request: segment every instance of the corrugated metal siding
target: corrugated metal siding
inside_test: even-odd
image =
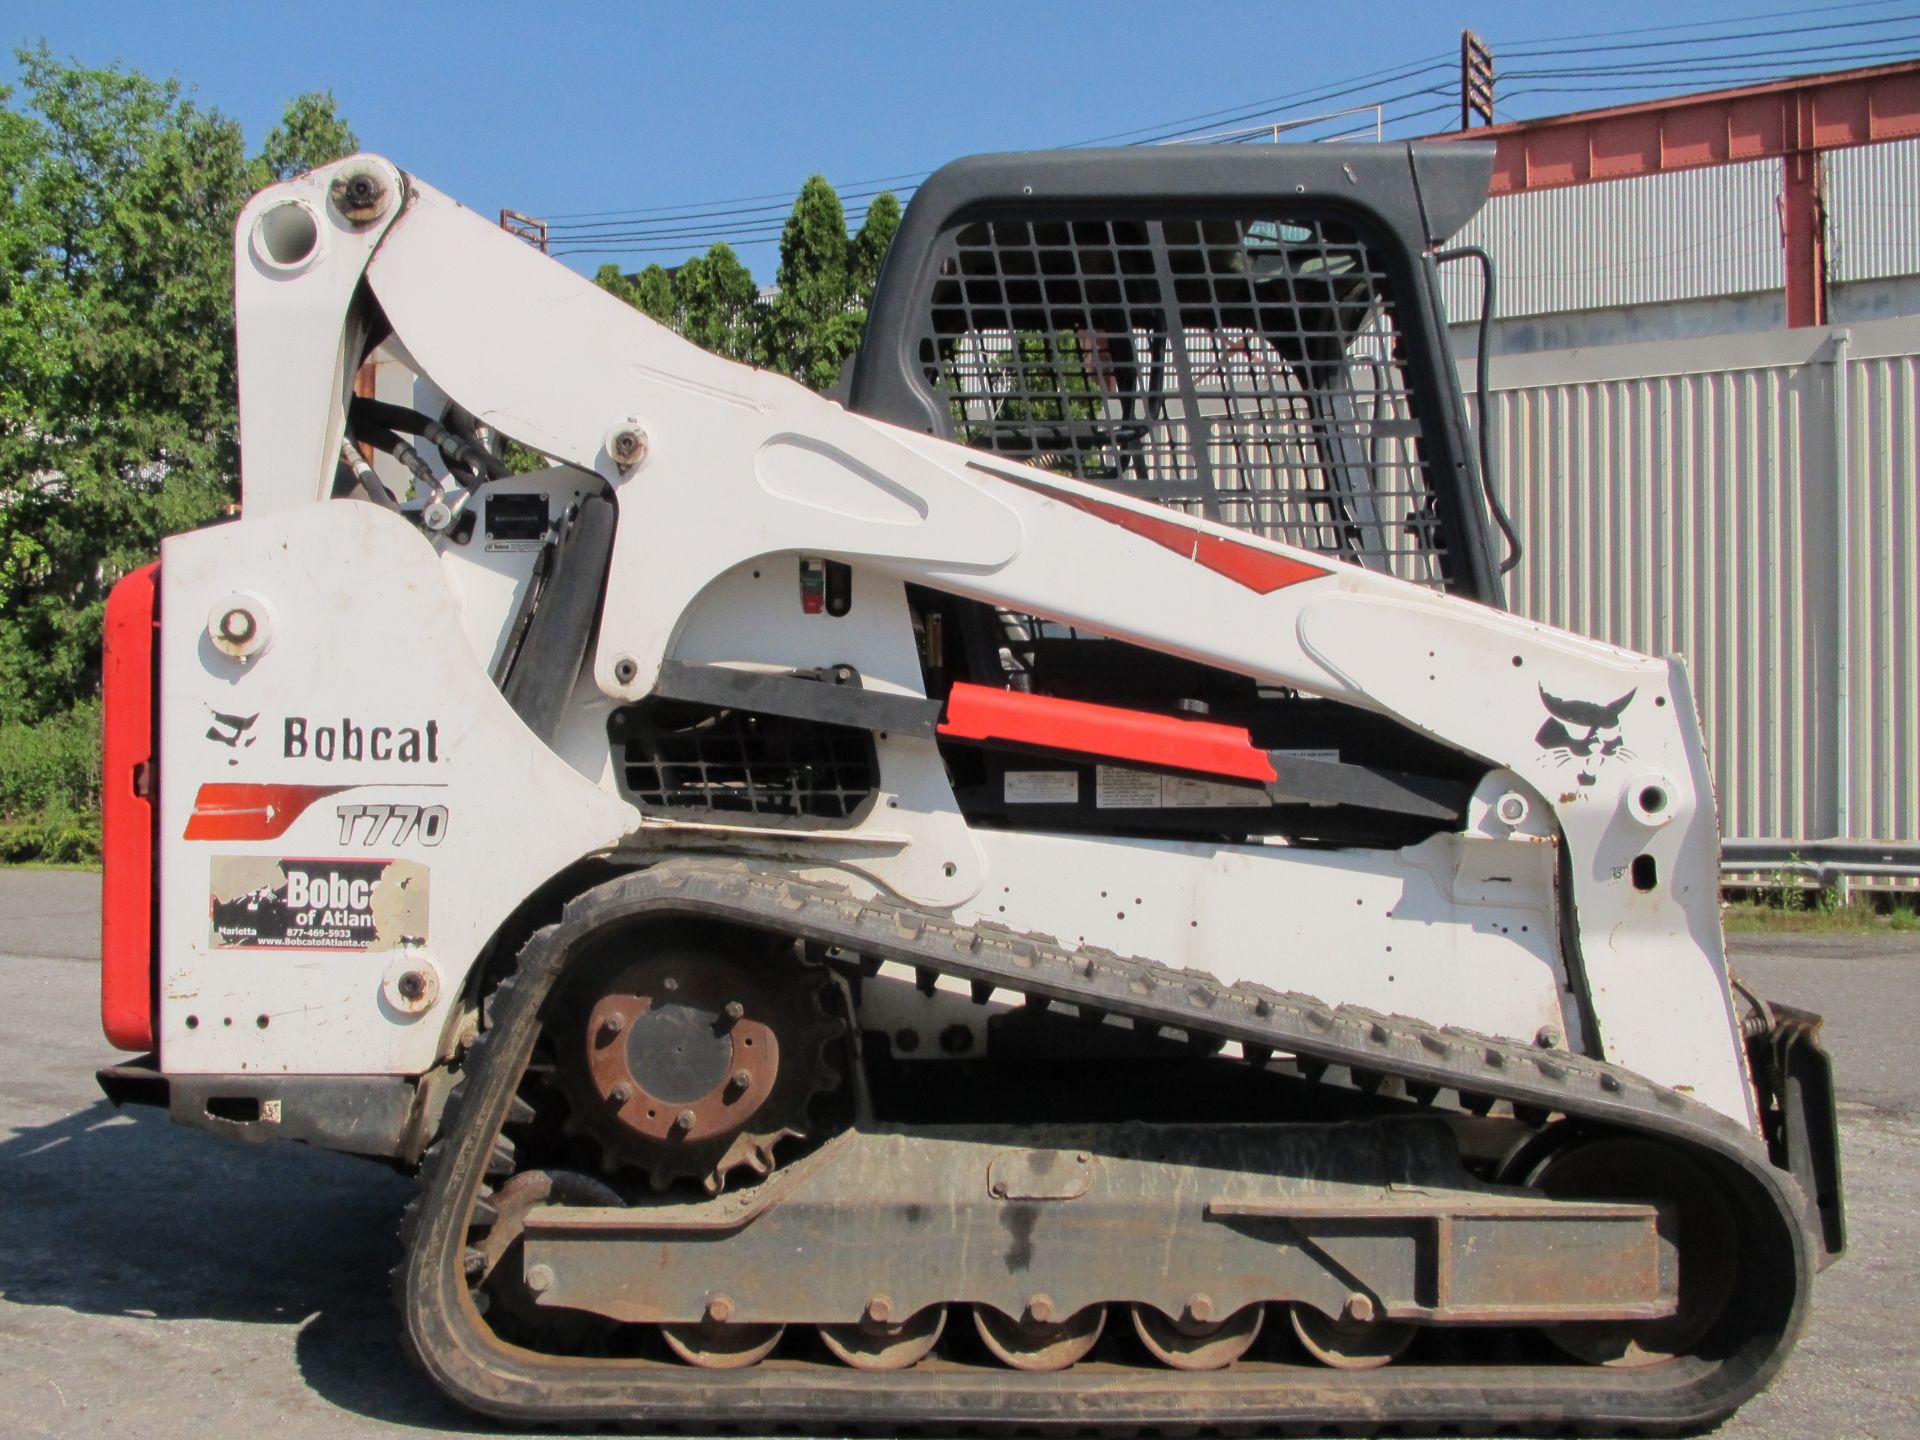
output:
[[[1829,278],[1836,283],[1920,274],[1920,139],[1831,151],[1827,153],[1825,177],[1829,223]]]
[[[1838,554],[1834,372],[1825,337],[1798,332],[1773,343],[1800,351],[1794,360],[1770,364],[1754,354],[1770,336],[1622,348],[1617,370],[1554,384],[1555,355],[1495,364],[1491,405],[1496,477],[1527,544],[1526,560],[1507,582],[1515,611],[1644,652],[1688,657],[1719,791],[1723,833],[1739,837],[1920,839],[1920,423],[1920,362],[1913,354],[1849,361],[1851,540],[1846,566]],[[1842,571],[1847,571],[1851,628],[1846,667],[1838,665]],[[1837,680],[1845,670],[1851,710],[1846,761],[1841,761]],[[1920,353],[1920,321],[1903,322],[1908,350]],[[1848,806],[1839,805],[1842,771],[1849,773]]]
[[[1494,197],[1451,243],[1481,245],[1495,258],[1499,318],[1644,304],[1779,289],[1784,282],[1777,206],[1779,162],[1768,160]],[[1442,271],[1442,290],[1450,321],[1457,323],[1478,315],[1480,286],[1476,267],[1455,264]]]
[[[1849,378],[1849,453],[1852,487],[1851,674],[1849,829],[1856,836],[1920,837],[1920,667],[1920,358],[1901,356],[1854,362]]]

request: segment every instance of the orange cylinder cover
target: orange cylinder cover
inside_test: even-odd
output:
[[[108,1042],[120,1049],[142,1051],[154,1048],[155,924],[157,905],[156,827],[157,781],[156,751],[158,562],[129,573],[111,590],[105,610],[103,675],[104,709],[103,797],[102,1022]]]

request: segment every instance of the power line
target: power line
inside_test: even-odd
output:
[[[1562,75],[1600,76],[1610,74],[1625,77],[1671,73],[1757,68],[1747,62],[1769,60],[1789,63],[1812,56],[1846,51],[1835,58],[1872,58],[1884,54],[1889,47],[1910,47],[1920,42],[1920,33],[1843,42],[1825,46],[1800,46],[1790,50],[1777,48],[1747,52],[1726,52],[1715,56],[1628,61],[1615,64],[1582,65],[1501,71],[1502,78],[1515,79]]]
[[[1505,56],[1523,58],[1560,55],[1634,51],[1691,46],[1710,46],[1758,39],[1807,34],[1826,34],[1834,31],[1892,25],[1911,22],[1917,15],[1910,13],[1863,20],[1741,32],[1720,37],[1700,37],[1636,42],[1586,47],[1576,50],[1563,46],[1543,46],[1536,51],[1520,46],[1503,47],[1499,53]]]
[[[1725,25],[1725,20],[1681,22],[1656,26],[1639,26],[1631,29],[1490,41],[1498,52],[1513,53],[1528,45],[1563,44],[1568,42],[1674,32],[1684,30],[1713,29]],[[1763,20],[1837,13],[1852,10],[1878,8],[1905,0],[1851,0],[1845,3],[1809,8],[1802,6],[1789,9],[1751,14],[1748,19]]]
[[[591,221],[549,221],[551,229],[577,234],[640,224],[671,224],[704,219],[725,219],[743,216],[783,215],[791,211],[794,198],[790,193],[772,204],[729,209],[694,211],[682,214],[666,214],[653,221],[622,219]],[[869,199],[890,191],[883,189],[836,192],[841,200]],[[911,190],[917,186],[900,187]]]
[[[1697,88],[1700,75],[1711,74],[1722,84],[1760,83],[1808,71],[1813,65],[1901,58],[1920,42],[1920,33],[1862,34],[1820,45],[1774,45],[1742,50],[1726,48],[1765,40],[1881,28],[1920,21],[1909,0],[1905,13],[1749,30],[1727,30],[1724,22],[1695,22],[1498,43],[1494,51],[1504,58],[1551,62],[1500,72],[1504,82],[1535,81],[1501,93],[1503,106],[1533,95],[1659,93]],[[682,255],[718,240],[745,247],[770,243],[782,235],[793,196],[781,194],[644,209],[568,213],[554,217],[558,255]],[[1345,120],[1346,128],[1318,137],[1331,140],[1373,132],[1374,125],[1354,128],[1349,113],[1302,117],[1303,110],[1453,68],[1452,57],[1438,57],[1384,68],[1317,88],[1109,134],[1059,147],[1071,149],[1123,140],[1135,145],[1158,143],[1242,144],[1262,141],[1274,126],[1259,122],[1227,133],[1205,134],[1208,126],[1293,119],[1296,134]],[[1380,133],[1452,110],[1449,102],[1386,113],[1389,106],[1454,93],[1450,85],[1429,85],[1399,92],[1359,107],[1377,110]],[[1885,8],[1903,0],[1856,0],[1818,10],[1797,7],[1748,17],[1762,22]],[[916,182],[892,187],[904,200],[930,171],[854,182],[875,187],[906,180]],[[873,199],[882,189],[849,191],[844,199]],[[1630,36],[1618,44],[1572,45],[1568,42],[1610,40]],[[1679,39],[1646,39],[1650,35],[1698,32]],[[864,211],[849,215],[849,224],[864,222]],[[1613,83],[1583,85],[1582,79]]]
[[[676,212],[708,206],[743,204],[755,201],[791,200],[791,192],[777,193],[694,202],[687,205],[580,212],[564,212],[548,216],[549,220],[581,220],[602,217],[620,216],[671,215]],[[883,186],[895,181],[917,181],[925,178],[930,172],[922,171],[884,177],[874,177],[848,182],[854,186],[869,185]]]
[[[1152,143],[1129,138],[1152,135],[1156,138],[1168,138],[1168,127],[1193,126],[1197,128],[1241,118],[1248,106],[1260,107],[1249,113],[1262,115],[1278,108],[1290,109],[1340,98],[1359,91],[1371,83],[1388,84],[1448,64],[1448,56],[1442,55],[1394,66],[1336,82],[1347,88],[1316,94],[1309,89],[1194,116],[1171,120],[1067,144],[1058,148],[1083,148],[1123,140],[1133,143]],[[1192,133],[1176,130],[1172,134]]]

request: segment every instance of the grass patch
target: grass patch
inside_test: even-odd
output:
[[[1895,901],[1889,911],[1883,912],[1866,899],[1855,899],[1846,905],[1824,904],[1802,892],[1788,892],[1785,898],[1749,898],[1725,904],[1722,909],[1723,929],[1728,933],[1872,933],[1890,929],[1899,932],[1920,931],[1920,918],[1910,901]]]

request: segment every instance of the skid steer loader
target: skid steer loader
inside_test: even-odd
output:
[[[101,1072],[107,1094],[244,1141],[294,1140],[418,1171],[396,1284],[406,1344],[450,1397],[503,1422],[805,1428],[1683,1429],[1719,1418],[1769,1382],[1804,1324],[1811,1277],[1844,1247],[1830,1076],[1815,1017],[1760,1000],[1729,975],[1718,921],[1716,812],[1686,671],[1504,613],[1495,517],[1446,342],[1435,267],[1487,191],[1490,152],[1464,144],[988,155],[947,166],[918,192],[889,258],[842,404],[701,351],[382,159],[361,155],[263,191],[239,218],[236,247],[243,514],[179,537],[113,591],[107,621],[105,1032],[143,1058]],[[546,463],[511,471],[508,439]]]

